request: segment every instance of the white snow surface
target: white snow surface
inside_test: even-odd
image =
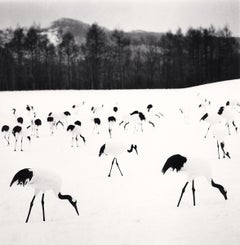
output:
[[[14,151],[14,138],[10,138],[11,143],[8,147],[1,132],[0,137],[0,245],[36,245],[40,244],[55,245],[75,244],[92,245],[114,245],[205,244],[217,245],[228,244],[240,244],[240,135],[232,130],[225,140],[226,147],[231,155],[231,159],[218,159],[216,141],[210,132],[206,140],[204,136],[209,124],[199,121],[203,113],[198,107],[201,98],[207,98],[217,108],[225,104],[227,100],[240,100],[240,79],[183,89],[154,90],[56,91],[36,91],[0,92],[0,126],[14,123],[11,108],[17,108],[17,114],[26,117],[25,105],[33,105],[38,117],[42,119],[43,124],[39,129],[39,138],[32,136],[31,144],[25,139],[23,147],[25,151]],[[125,132],[121,126],[113,128],[113,138],[131,144],[137,144],[139,155],[126,153],[119,155],[118,160],[123,176],[114,165],[110,179],[108,175],[112,160],[112,155],[98,157],[100,147],[109,140],[107,118],[113,115],[117,118],[117,122],[121,122],[121,116],[136,110],[146,112],[146,106],[151,103],[155,111],[159,111],[165,116],[154,120],[155,128],[149,124],[143,125],[144,131],[133,132],[133,126],[129,126]],[[51,190],[45,194],[45,207],[46,221],[42,222],[41,194],[36,197],[29,222],[25,223],[29,205],[34,193],[33,188],[14,185],[10,188],[10,182],[17,171],[26,167],[33,168],[41,168],[53,171],[62,179],[62,194],[70,194],[78,203],[79,217],[68,201],[58,199]],[[179,208],[177,204],[182,189],[187,179],[183,173],[168,171],[163,175],[161,170],[167,158],[174,154],[180,154],[207,161],[212,169],[214,181],[223,185],[229,195],[226,201],[218,190],[212,187],[206,179],[201,177],[195,180],[196,196],[196,207],[192,203],[191,185],[189,183]],[[46,119],[49,112],[59,112],[70,111],[73,104],[82,104],[84,100],[84,113],[79,109],[72,118],[68,118],[69,123],[76,119],[82,122],[82,134],[86,139],[86,145],[79,138],[79,147],[71,147],[71,135],[60,124],[52,136]],[[94,133],[90,107],[104,104],[103,109],[99,115],[103,123],[98,134]],[[240,114],[236,112],[236,124],[240,127]],[[115,115],[111,108],[116,105],[120,109]],[[180,111],[184,111],[184,116]]]

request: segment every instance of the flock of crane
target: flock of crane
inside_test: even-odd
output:
[[[50,135],[54,137],[55,132],[60,129],[65,131],[71,135],[71,148],[75,145],[79,148],[79,140],[81,140],[84,148],[88,139],[84,133],[83,124],[92,125],[92,134],[101,136],[101,126],[107,122],[107,132],[109,140],[99,147],[99,157],[105,154],[114,156],[108,176],[111,177],[112,168],[116,165],[121,175],[123,176],[117,157],[124,152],[135,152],[137,155],[139,150],[137,144],[132,142],[128,143],[115,138],[114,131],[120,129],[124,131],[129,130],[134,134],[140,134],[144,132],[146,125],[153,129],[157,128],[156,120],[164,120],[165,115],[156,109],[152,104],[148,104],[143,110],[133,110],[123,114],[119,114],[120,109],[117,104],[108,111],[108,115],[104,121],[101,113],[104,109],[104,105],[96,106],[87,106],[85,102],[73,105],[70,110],[64,111],[60,113],[49,112],[45,119],[37,117],[37,113],[32,105],[27,105],[25,108],[27,119],[20,115],[14,107],[12,110],[13,118],[13,122],[1,126],[1,130],[8,147],[11,145],[11,136],[14,140],[14,151],[18,150],[16,145],[20,144],[20,150],[23,151],[23,146],[24,138],[31,142],[31,137],[40,138],[40,129],[43,124],[48,124]],[[225,137],[238,131],[237,123],[239,114],[240,104],[237,100],[232,100],[226,101],[224,105],[216,106],[209,100],[205,98],[200,101],[199,105],[194,108],[201,116],[195,120],[199,123],[202,121],[207,122],[206,133],[203,137],[206,138],[210,131],[216,140],[217,146],[218,158],[221,159],[221,151],[223,158],[231,158],[230,151],[226,149]],[[29,185],[34,188],[34,195],[30,205],[26,221],[28,222],[36,194],[42,192],[42,205],[43,221],[45,221],[44,200],[44,192],[51,189],[59,199],[68,200],[75,210],[78,215],[77,201],[69,195],[63,195],[61,192],[61,182],[59,177],[53,173],[36,169],[26,168],[17,172],[13,178],[10,185],[11,186],[15,183],[22,186]],[[187,175],[188,179],[182,190],[177,206],[179,206],[184,193],[190,180],[192,183],[193,205],[196,205],[194,179],[199,176],[204,176],[212,187],[217,188],[227,201],[227,192],[224,187],[213,180],[210,166],[198,157],[184,156],[180,154],[172,154],[166,161],[162,169],[163,175],[170,169],[178,171],[184,171]],[[187,111],[183,108],[179,108],[179,115],[183,114],[185,118],[189,116]]]

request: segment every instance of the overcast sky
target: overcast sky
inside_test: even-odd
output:
[[[137,30],[139,29],[149,31],[164,32],[169,30],[176,31],[179,26],[184,31],[190,27],[209,27],[212,23],[216,28],[228,25],[234,36],[240,36],[240,0],[77,0],[30,0],[26,1],[22,0],[0,0],[0,28],[20,26],[28,26],[35,22],[39,24],[43,27],[50,25],[52,21],[62,17],[67,17],[77,19],[90,24],[96,22],[100,25],[111,29],[118,28],[126,31]]]

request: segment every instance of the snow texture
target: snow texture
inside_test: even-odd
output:
[[[210,100],[212,106],[218,108],[230,100],[240,100],[240,80],[232,80],[185,89],[165,90],[60,91],[38,91],[0,92],[0,125],[14,125],[16,121],[10,109],[15,108],[17,115],[24,116],[26,126],[30,120],[25,109],[26,105],[33,105],[38,118],[42,120],[43,125],[39,127],[39,138],[32,136],[31,144],[25,139],[23,143],[23,152],[20,151],[20,144],[14,152],[14,136],[10,137],[9,147],[2,132],[0,137],[0,245],[30,245],[34,244],[63,245],[83,244],[88,245],[119,245],[200,244],[240,244],[240,153],[239,149],[240,135],[232,129],[231,134],[225,136],[225,147],[232,157],[218,160],[216,140],[210,130],[206,140],[204,136],[209,124],[200,120],[204,113],[198,106],[203,98]],[[78,201],[79,217],[67,202],[59,199],[50,191],[45,194],[45,207],[46,221],[42,222],[41,195],[37,195],[28,224],[24,223],[34,191],[31,186],[25,187],[14,185],[10,188],[10,183],[16,172],[24,168],[39,168],[54,171],[62,180],[62,193],[71,195]],[[223,185],[227,189],[228,200],[224,200],[219,191],[212,187],[205,178],[200,177],[195,181],[196,195],[196,207],[192,205],[192,188],[188,186],[182,200],[180,207],[176,205],[186,180],[184,173],[169,171],[163,176],[161,170],[167,158],[174,154],[181,154],[206,161],[210,165],[215,182]],[[122,177],[114,165],[110,179],[108,175],[113,156],[109,155],[98,156],[100,147],[110,140],[108,129],[107,118],[114,115],[117,120],[112,132],[113,139],[123,141],[127,144],[137,144],[139,155],[124,153],[118,156],[118,162],[123,174]],[[146,122],[143,126],[143,133],[130,123],[124,131],[123,126],[117,126],[124,116],[136,110],[146,113],[148,104],[153,104],[154,112],[160,111],[164,116],[159,118],[152,115],[150,121],[154,120],[155,127]],[[75,144],[71,148],[72,135],[66,131],[67,125],[77,120],[81,121],[81,131],[86,139],[86,144],[79,138],[79,148]],[[65,118],[64,127],[59,123],[52,136],[47,117],[50,112],[61,113],[65,111],[72,112],[71,117]],[[94,131],[94,124],[92,120],[95,116],[91,111],[91,106],[104,105],[98,116],[102,123],[99,128],[99,134]],[[240,126],[240,115],[237,111],[235,123]],[[117,104],[119,111],[115,114],[112,109]],[[81,105],[74,112],[72,105]]]

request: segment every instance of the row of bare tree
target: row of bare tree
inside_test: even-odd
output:
[[[233,37],[228,27],[217,30],[212,26],[208,28],[189,29],[184,35],[180,29],[174,34],[169,31],[160,37],[150,36],[135,40],[122,31],[118,30],[107,32],[96,24],[92,24],[86,34],[85,43],[77,44],[73,35],[69,32],[60,32],[58,45],[51,43],[39,26],[33,26],[28,29],[18,27],[11,32],[1,32],[0,39],[0,90],[25,90],[48,89],[118,89],[141,88],[178,88],[191,86],[236,78],[240,78],[240,50],[239,39]]]

